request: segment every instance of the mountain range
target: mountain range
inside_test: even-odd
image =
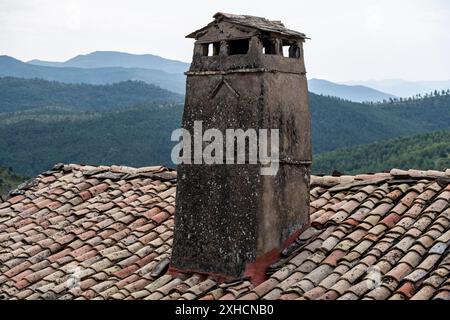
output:
[[[167,59],[159,56],[148,54],[133,54],[111,51],[96,51],[85,55],[79,55],[63,62],[56,62],[37,60],[28,61],[29,64],[51,67],[93,68],[121,67],[126,68],[139,68],[159,70],[169,73],[183,73],[188,70],[190,64],[180,61]]]
[[[66,61],[60,62],[37,60],[31,60],[26,63],[8,56],[0,56],[0,76],[6,76],[28,78],[38,78],[68,83],[107,84],[130,80],[140,80],[183,95],[185,91],[185,78],[184,73],[189,67],[188,63],[164,58],[159,56],[148,54],[133,54],[111,51],[97,51],[84,55],[78,55]],[[348,82],[343,84],[320,79],[309,79],[309,90],[314,93],[327,96],[334,96],[356,102],[378,102],[397,97],[413,96],[420,93],[428,93],[434,90],[450,89],[450,81],[433,81],[411,82],[399,80],[361,81]]]
[[[311,92],[327,96],[332,96],[356,102],[375,102],[379,101],[388,100],[391,98],[396,98],[395,96],[378,90],[373,89],[369,87],[361,85],[351,85],[339,84],[331,82],[326,80],[318,79],[312,79],[308,80],[308,88]]]
[[[444,81],[407,81],[400,79],[389,79],[385,80],[379,80],[357,81],[348,81],[343,84],[354,86],[360,85],[370,87],[396,96],[405,98],[414,96],[418,94],[427,94],[436,90],[441,91],[450,89],[450,80]]]
[[[120,66],[92,68],[82,67],[64,67],[48,66],[49,61],[46,66],[26,63],[8,56],[0,56],[0,77],[40,78],[41,79],[70,83],[103,84],[108,84],[131,80],[138,80],[153,84],[174,92],[184,94],[185,90],[185,77],[183,73],[170,73],[164,70],[174,70],[175,66],[171,66],[166,69],[163,64],[159,67],[163,69],[130,68]],[[86,59],[85,57],[84,63],[88,64]]]

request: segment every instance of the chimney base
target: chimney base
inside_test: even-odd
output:
[[[281,248],[274,249],[268,252],[261,256],[257,257],[254,261],[247,264],[245,270],[244,275],[250,277],[252,283],[255,287],[268,279],[266,272],[267,268],[276,261],[280,257],[280,253],[286,248],[290,246],[299,236],[304,229],[293,232],[283,244]]]
[[[243,276],[240,278],[248,278],[251,283],[255,287],[268,279],[266,272],[267,268],[280,258],[280,254],[283,250],[291,245],[308,226],[304,226],[301,230],[298,230],[290,235],[281,248],[276,248],[258,257],[253,261],[246,264],[245,270]],[[202,272],[197,270],[180,269],[176,268],[171,265],[168,270],[167,273],[175,277],[181,274],[187,275],[192,274],[198,274],[215,280],[216,282],[221,283],[236,280],[236,277],[232,276],[215,273]]]

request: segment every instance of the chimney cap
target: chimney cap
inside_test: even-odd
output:
[[[264,32],[276,34],[281,36],[285,36],[291,38],[305,39],[309,39],[305,34],[300,32],[289,29],[288,30],[280,20],[272,21],[262,17],[253,16],[249,15],[241,15],[219,12],[212,16],[215,20],[206,26],[187,35],[186,38],[191,38],[198,39],[204,32],[206,30],[212,26],[222,21],[226,21],[231,23],[248,27],[256,29]]]

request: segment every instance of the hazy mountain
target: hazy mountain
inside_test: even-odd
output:
[[[400,79],[387,79],[385,80],[352,81],[346,82],[344,84],[351,85],[362,85],[371,87],[375,89],[390,93],[399,97],[411,97],[420,94],[430,93],[431,91],[438,90],[446,90],[450,89],[450,80],[446,81],[407,81]]]
[[[318,79],[310,79],[308,82],[308,87],[311,92],[318,94],[329,96],[333,96],[352,101],[357,102],[365,102],[374,101],[372,102],[387,100],[390,98],[395,98],[395,96],[364,86],[360,85],[346,85],[334,83],[326,80]]]
[[[170,73],[160,70],[137,68],[111,67],[99,68],[86,68],[43,66],[26,63],[8,56],[0,56],[0,77],[5,76],[25,78],[37,78],[68,83],[106,84],[130,80],[138,80],[159,86],[162,88],[175,92],[184,94],[185,90],[185,76],[182,74]]]
[[[148,54],[133,54],[111,51],[97,51],[84,55],[79,55],[63,62],[59,62],[36,60],[31,60],[26,64],[34,66],[58,68],[72,68],[95,69],[95,72],[81,75],[79,70],[69,69],[76,74],[72,76],[65,74],[64,76],[60,73],[56,76],[52,72],[34,71],[31,75],[44,76],[44,79],[66,82],[82,82],[96,84],[101,84],[129,80],[140,80],[159,85],[164,88],[180,93],[185,92],[184,77],[180,76],[189,68],[189,64],[181,61],[167,59],[159,56]],[[342,83],[334,83],[329,81],[317,79],[310,79],[309,84],[310,91],[318,94],[334,96],[356,102],[375,101],[397,97],[409,97],[430,92],[436,90],[445,90],[450,89],[450,81],[418,81],[414,82],[397,79],[358,81],[350,81]],[[29,77],[29,71],[24,74],[5,73],[0,70],[0,75]],[[171,74],[177,74],[171,83],[171,75],[161,74],[156,71],[161,71]],[[0,68],[3,66],[0,60]]]
[[[159,56],[148,54],[139,55],[120,52],[108,51],[98,51],[84,55],[79,55],[64,62],[55,62],[36,60],[32,60],[27,63],[44,66],[61,67],[93,68],[116,67],[133,68],[140,68],[160,70],[170,73],[183,73],[188,70],[189,64],[184,62],[163,58]]]
[[[64,67],[64,62],[59,62],[45,61],[37,59],[32,59],[34,60],[27,61],[26,63],[34,65],[52,67]]]

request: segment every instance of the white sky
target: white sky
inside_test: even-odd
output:
[[[259,0],[255,1],[241,0],[128,0],[124,1],[108,0],[0,0],[0,53],[12,56],[25,61],[35,58],[45,60],[62,61],[77,55],[99,50],[111,50],[135,53],[150,53],[189,62],[192,54],[192,40],[183,38],[187,34],[212,21],[212,16],[216,11],[263,16],[273,20],[282,20],[287,27],[306,33],[311,39],[305,46],[308,76],[336,81],[399,78],[410,80],[450,80],[450,0],[309,0]]]

